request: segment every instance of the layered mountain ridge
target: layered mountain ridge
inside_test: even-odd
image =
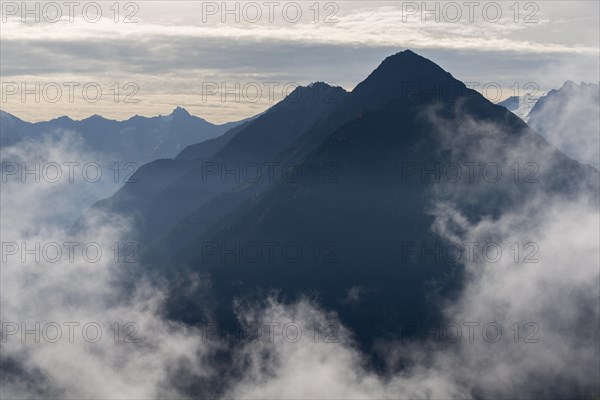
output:
[[[0,147],[13,146],[28,140],[40,140],[45,136],[57,136],[67,132],[78,134],[86,150],[111,158],[110,161],[129,162],[141,164],[160,158],[172,158],[189,145],[221,136],[226,131],[246,121],[233,122],[220,125],[212,124],[201,118],[192,115],[186,110],[177,106],[170,115],[151,117],[134,116],[124,121],[110,120],[96,114],[81,120],[74,120],[66,116],[59,117],[48,121],[34,123],[26,122],[2,110],[0,117],[1,132]]]
[[[210,276],[216,316],[224,327],[236,323],[231,304],[260,292],[276,290],[288,301],[310,292],[325,308],[335,310],[346,325],[352,328],[362,346],[371,346],[371,339],[397,335],[401,322],[439,319],[440,304],[460,289],[462,269],[460,264],[439,255],[423,259],[418,249],[407,257],[405,245],[432,250],[449,243],[433,229],[436,218],[434,210],[442,203],[472,222],[497,219],[506,212],[523,207],[539,194],[567,198],[582,192],[598,197],[598,172],[567,157],[505,108],[495,105],[432,62],[408,50],[388,58],[349,94],[339,88],[317,85],[328,92],[328,96],[307,96],[295,102],[288,98],[206,150],[201,144],[185,150],[175,160],[161,160],[144,166],[136,175],[138,183],[127,184],[111,198],[96,205],[97,209],[137,216],[139,239],[145,246],[144,268],[173,284],[168,310],[171,317],[193,324],[200,323],[204,311],[196,300],[207,294],[194,287],[192,276],[203,273]],[[243,166],[259,166],[275,162],[274,179],[240,177]],[[302,174],[286,175],[285,164],[291,164]],[[298,258],[281,251],[292,243]],[[251,245],[254,251],[252,258],[240,253]],[[301,93],[314,93],[315,86],[296,89]],[[477,165],[476,180],[471,180],[468,170]],[[276,258],[266,258],[268,243]],[[350,292],[363,294],[347,302]],[[490,164],[497,172],[489,176]],[[512,173],[515,164],[520,174]],[[447,176],[450,167],[455,175]]]

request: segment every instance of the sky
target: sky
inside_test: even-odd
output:
[[[463,339],[456,344],[385,341],[378,343],[391,369],[380,375],[365,367],[368,360],[333,312],[308,299],[289,305],[271,297],[251,309],[237,308],[239,323],[259,321],[333,324],[341,329],[340,342],[327,343],[306,339],[294,345],[284,340],[248,342],[235,349],[233,371],[225,370],[214,362],[223,358],[223,345],[205,341],[202,330],[166,319],[164,313],[168,290],[141,279],[124,290],[114,282],[130,272],[107,251],[97,264],[77,257],[75,262],[36,262],[16,256],[2,266],[2,321],[80,322],[137,321],[140,345],[115,345],[108,326],[98,344],[82,340],[80,327],[73,343],[64,338],[57,343],[31,343],[16,334],[2,343],[2,355],[23,369],[0,387],[1,398],[182,398],[181,388],[190,382],[228,382],[222,398],[499,398],[544,393],[557,397],[574,387],[597,389],[600,354],[596,332],[600,317],[599,222],[597,195],[587,195],[587,187],[564,199],[542,185],[536,195],[496,218],[471,221],[452,200],[460,200],[469,189],[465,185],[443,184],[431,192],[432,232],[453,243],[470,243],[489,238],[505,247],[531,240],[539,246],[540,263],[516,264],[511,253],[497,263],[464,262],[468,277],[459,296],[442,309],[445,321],[462,325]],[[0,108],[32,122],[66,115],[77,119],[99,114],[112,119],[167,114],[178,105],[214,123],[242,119],[267,109],[295,86],[322,80],[351,90],[387,56],[408,48],[434,61],[475,89],[492,88],[483,93],[495,101],[513,94],[515,89],[541,92],[561,86],[565,80],[599,82],[599,2],[515,2],[519,11],[515,21],[514,2],[478,2],[471,19],[464,1],[457,2],[461,18],[441,2],[439,22],[418,12],[422,2],[297,2],[303,19],[293,23],[295,2],[277,2],[272,23],[265,1],[237,5],[249,13],[236,22],[232,14],[222,23],[221,2],[118,2],[116,23],[114,1],[102,2],[100,19],[94,12],[95,2],[79,2],[71,22],[63,1],[39,3],[40,21],[34,14],[21,21],[21,2],[0,1]],[[34,182],[15,180],[3,183],[0,231],[14,243],[98,243],[104,248],[129,241],[133,223],[126,217],[89,213],[91,229],[74,236],[59,223],[79,216],[79,209],[104,196],[106,180],[91,185],[84,179]],[[467,148],[478,163],[504,159],[505,165],[539,159],[540,171],[553,170],[555,151],[525,140],[514,146],[504,146],[507,126],[464,118],[452,123],[433,113],[428,116],[444,151],[458,151],[448,159],[459,159]],[[100,155],[86,148],[75,132],[63,131],[2,149],[1,156],[24,165],[96,161]],[[506,332],[497,344],[483,340],[483,326],[497,320]],[[515,341],[510,326],[527,327],[535,320],[536,342]],[[468,339],[467,321],[480,321],[475,342]],[[253,22],[252,5],[261,8],[262,20]],[[581,136],[585,120],[567,133]],[[228,91],[225,99],[214,89],[224,83]],[[51,14],[55,3],[62,8],[62,19]],[[193,283],[211,289],[201,275]],[[494,23],[497,4],[503,15]],[[250,90],[263,88],[259,98]],[[99,87],[104,95],[94,102]]]
[[[70,9],[63,1],[28,3],[2,1],[0,28],[1,109],[29,121],[45,120],[64,115],[79,119],[98,114],[111,119],[126,119],[134,115],[168,115],[177,105],[215,124],[238,120],[260,113],[281,99],[296,86],[320,80],[351,90],[387,57],[405,49],[410,49],[430,59],[495,102],[516,94],[539,94],[562,85],[565,80],[598,82],[600,73],[600,10],[598,1],[476,2],[312,2],[208,2],[192,1],[82,2]]]

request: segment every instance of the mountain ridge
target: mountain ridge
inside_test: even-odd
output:
[[[67,116],[61,116],[48,121],[26,122],[7,112],[2,111],[0,122],[2,129],[0,140],[1,146],[14,146],[25,140],[39,141],[44,136],[56,136],[68,131],[79,135],[86,151],[97,155],[100,160],[106,158],[109,163],[114,162],[142,164],[157,159],[174,157],[187,146],[220,136],[243,121],[216,125],[192,115],[183,108],[177,107],[167,116],[158,116],[150,117],[134,116],[122,121],[108,119],[99,115],[93,115],[80,120],[74,120]]]
[[[229,306],[238,299],[250,297],[256,291],[279,290],[284,298],[292,301],[301,293],[312,292],[326,308],[336,310],[344,323],[355,331],[360,344],[369,348],[371,338],[398,331],[398,321],[439,319],[440,302],[460,290],[462,268],[444,259],[421,265],[403,259],[401,243],[418,243],[432,246],[447,243],[432,230],[434,219],[430,212],[433,200],[452,205],[470,222],[497,219],[508,210],[521,206],[541,192],[566,198],[582,191],[597,191],[597,173],[562,154],[506,108],[493,104],[432,62],[410,52],[390,57],[325,115],[316,121],[275,159],[281,162],[292,161],[303,171],[316,171],[324,165],[336,165],[334,180],[316,179],[314,173],[306,174],[296,181],[278,180],[271,184],[237,185],[230,181],[205,197],[176,221],[169,221],[170,226],[148,248],[143,261],[146,268],[171,281],[176,289],[168,307],[171,316],[188,323],[197,323],[202,311],[195,308],[193,290],[185,284],[188,274],[210,274],[220,325],[227,326],[237,321]],[[337,262],[329,263],[309,257],[293,263],[280,258],[278,263],[222,257],[219,252],[206,256],[206,243],[214,246],[271,243],[292,243],[311,255],[315,247],[332,245]],[[485,165],[493,162],[503,168],[505,180],[492,185],[482,180],[475,182],[421,181],[419,174],[403,180],[406,164],[434,169],[436,165],[461,165],[465,160]],[[538,166],[537,184],[505,178],[514,164]],[[173,198],[186,198],[190,192],[177,192],[173,186],[167,185],[170,196],[155,198],[152,216],[161,208],[182,208]],[[354,287],[363,287],[368,295],[358,303],[346,304],[341,301]],[[434,90],[437,83],[458,89],[453,97]],[[200,169],[178,179],[188,184],[199,177]],[[383,85],[390,73],[400,74],[392,86]],[[398,91],[404,83],[414,84],[409,92]],[[274,115],[267,112],[262,118],[269,119]],[[432,286],[439,288],[433,293],[428,289]]]

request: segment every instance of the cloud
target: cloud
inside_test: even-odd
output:
[[[457,386],[426,369],[420,367],[389,377],[377,373],[368,368],[366,356],[357,349],[350,332],[341,325],[335,314],[324,311],[316,304],[306,299],[291,305],[284,305],[271,296],[263,307],[256,309],[259,321],[275,321],[279,324],[271,341],[269,336],[265,335],[260,340],[243,346],[237,350],[236,359],[243,360],[246,365],[241,379],[233,384],[225,394],[224,398],[259,399],[274,398],[293,399],[341,399],[453,398],[465,397],[466,393],[460,391]],[[291,324],[304,327],[303,336],[296,342],[291,343],[289,337],[284,336],[284,327]],[[334,326],[326,337],[323,327]],[[295,339],[297,334],[289,334]],[[305,327],[314,327],[310,331]],[[321,330],[314,330],[317,325]]]
[[[95,105],[93,112],[122,119],[137,113],[143,115],[165,113],[176,105],[200,104],[201,82],[296,82],[303,84],[319,80],[336,83],[350,90],[388,55],[407,48],[414,49],[439,62],[461,79],[483,83],[498,82],[505,88],[534,81],[544,90],[552,88],[545,74],[531,74],[560,63],[580,64],[576,76],[563,76],[561,82],[567,79],[590,81],[598,76],[598,34],[596,5],[586,2],[563,7],[547,3],[539,7],[538,23],[515,23],[508,4],[503,5],[503,19],[497,23],[486,22],[478,12],[473,24],[468,22],[465,8],[463,21],[456,23],[429,20],[423,24],[418,13],[403,23],[403,7],[381,3],[339,2],[338,24],[314,23],[308,3],[303,6],[304,20],[299,23],[288,23],[279,18],[273,23],[220,22],[219,16],[202,23],[201,3],[185,2],[175,8],[172,4],[140,3],[139,23],[113,23],[111,10],[105,5],[105,18],[93,24],[77,17],[73,23],[41,24],[24,24],[14,17],[3,23],[2,75],[6,81],[26,82],[47,80],[89,82],[136,82],[141,89],[139,105],[127,105],[104,102]],[[90,114],[91,107],[79,99],[75,104],[55,103],[39,107],[31,101],[26,107],[16,99],[3,105],[12,112],[36,119],[54,117],[62,113],[78,117]],[[249,117],[252,112],[246,104],[239,103],[218,111],[197,107],[192,111],[209,119],[223,122]],[[525,18],[526,10],[521,10],[520,19]],[[37,61],[24,64],[24,58]],[[320,19],[328,14],[321,9]],[[261,102],[262,110],[270,106]]]
[[[38,182],[29,178],[24,184],[20,178],[3,174],[2,193],[2,344],[2,398],[58,397],[65,398],[138,398],[179,397],[180,392],[175,382],[185,376],[199,379],[212,373],[210,364],[202,362],[219,346],[205,346],[197,329],[167,320],[163,315],[164,290],[142,278],[127,287],[125,277],[136,272],[136,263],[125,262],[136,259],[138,249],[127,238],[130,225],[127,217],[112,215],[93,215],[93,229],[73,235],[68,228],[84,207],[107,189],[101,183],[91,184],[76,176],[72,184],[67,178],[55,183],[42,179]],[[51,160],[58,163],[88,160],[94,156],[81,148],[75,135],[64,133],[39,142],[1,150],[3,161],[9,158],[29,166]],[[182,375],[178,369],[185,368],[186,374]]]
[[[67,227],[86,206],[112,188],[79,180],[73,184],[10,180],[2,187],[2,242],[28,248],[66,242],[94,243],[105,255],[98,262],[88,262],[78,250],[75,261],[50,262],[44,256],[38,263],[29,255],[23,263],[20,252],[2,264],[2,322],[43,326],[56,321],[62,328],[63,336],[58,343],[35,343],[30,333],[23,344],[20,333],[12,335],[3,325],[3,375],[2,396],[12,398],[51,397],[84,398],[129,398],[184,397],[200,385],[213,397],[236,398],[396,398],[565,397],[575,394],[593,398],[600,390],[597,373],[599,368],[598,329],[600,318],[598,196],[584,187],[563,195],[555,194],[549,181],[533,187],[506,187],[510,198],[523,200],[501,214],[473,220],[457,200],[486,191],[486,186],[445,185],[433,191],[429,211],[434,218],[433,231],[454,242],[490,240],[508,252],[496,263],[484,262],[479,258],[464,263],[468,277],[461,295],[445,306],[445,325],[456,324],[462,329],[459,341],[404,339],[377,343],[386,365],[377,369],[352,339],[352,332],[341,324],[336,314],[307,299],[289,305],[270,295],[261,304],[236,304],[239,322],[247,327],[255,323],[277,323],[277,334],[248,343],[206,343],[201,327],[191,327],[167,319],[163,313],[168,290],[144,279],[124,288],[123,277],[137,274],[136,265],[114,260],[113,244],[126,245],[130,224],[125,216],[96,215],[95,229],[73,236]],[[554,150],[540,151],[542,142],[525,140],[508,143],[496,139],[511,133],[493,124],[482,124],[467,116],[455,124],[433,113],[427,115],[439,131],[442,144],[457,151],[452,157],[461,161],[499,162],[504,170],[515,163],[535,162],[543,178],[555,179]],[[78,137],[68,133],[3,151],[2,158],[26,163],[94,160],[97,156],[81,148]],[[137,64],[138,73],[167,73],[167,66],[158,56],[193,72],[209,45],[197,45],[194,59],[182,60],[182,54],[193,45],[178,38],[179,46],[169,47],[170,40],[139,44],[153,55]],[[290,64],[308,65],[332,49],[341,49],[345,61],[358,58],[347,47],[325,45],[311,55],[289,60],[286,56],[265,73],[281,77]],[[203,64],[211,69],[221,65],[235,75],[237,58],[250,57],[242,42],[231,55]],[[62,49],[66,64],[82,47],[82,43],[49,42],[53,49],[40,58],[39,66],[57,49]],[[134,327],[136,343],[115,343],[111,324]],[[114,49],[123,56],[113,63],[125,65],[145,52],[126,43]],[[84,339],[80,329],[87,323],[99,323],[104,335],[96,344]],[[82,67],[80,72],[91,75],[110,63],[103,60]],[[303,49],[301,44],[284,52],[284,40],[261,55],[280,50],[286,55]],[[222,350],[231,358],[230,372],[224,373],[218,356]],[[69,342],[65,322],[79,322],[73,343]],[[260,71],[263,60],[246,58],[244,67],[251,65]],[[486,36],[487,44],[515,44]],[[13,45],[27,42],[12,37],[12,58],[19,54]],[[483,328],[492,322],[503,329],[497,338],[494,324],[489,332]],[[93,60],[96,43],[91,44],[86,59]],[[119,340],[124,340],[133,330],[119,330]],[[45,68],[59,74],[61,66],[49,64]],[[475,323],[473,341],[467,323]],[[325,327],[315,339],[314,326]],[[358,288],[348,299],[361,298]],[[295,341],[298,326],[302,328],[302,337]],[[539,262],[524,263],[529,255]],[[214,40],[224,47],[232,42]],[[43,45],[32,51],[43,53]]]
[[[550,142],[554,144],[569,156],[583,163],[589,164],[597,169],[600,168],[600,138],[598,134],[600,130],[600,88],[598,84],[588,84],[576,85],[571,82],[564,85],[559,92],[555,92],[544,98],[540,104],[541,108],[529,118],[528,122],[531,127],[539,132]]]
[[[240,349],[238,358],[248,364],[242,379],[227,392],[227,397],[256,399],[263,398],[539,398],[594,397],[600,389],[597,372],[600,367],[600,352],[597,345],[600,316],[600,273],[598,192],[588,188],[586,182],[577,190],[566,196],[552,188],[552,184],[539,182],[538,188],[499,215],[489,214],[475,221],[460,205],[466,197],[477,197],[478,186],[485,186],[486,181],[472,185],[456,185],[455,193],[447,194],[452,185],[444,185],[433,191],[429,210],[434,219],[432,230],[445,239],[455,243],[493,243],[504,252],[500,256],[463,258],[466,275],[463,290],[458,298],[447,301],[443,311],[444,319],[439,325],[422,327],[418,335],[378,341],[375,347],[384,361],[384,368],[374,366],[370,357],[360,351],[353,341],[351,332],[340,325],[336,343],[325,343],[308,340],[290,343],[283,338],[273,341],[247,344]],[[466,116],[454,124],[433,112],[429,117],[438,131],[440,141],[457,150],[454,159],[472,162],[494,161],[509,165],[516,161],[540,160],[540,179],[551,179],[550,173],[561,174],[550,161],[555,155],[553,148],[530,139],[519,138],[509,146],[499,144],[507,133],[503,128],[491,123],[482,124]],[[335,316],[307,299],[286,306],[272,298],[262,308],[259,320],[293,322],[301,326],[325,325],[329,322],[339,323]],[[465,159],[465,154],[473,155],[475,159]],[[244,316],[258,313],[244,311]]]
[[[245,365],[242,376],[226,392],[225,398],[261,399],[266,398],[354,398],[391,399],[502,398],[565,398],[577,393],[583,397],[593,396],[599,388],[597,372],[600,365],[597,343],[597,328],[600,316],[597,300],[599,294],[598,233],[599,215],[594,202],[587,199],[548,202],[548,197],[534,198],[522,212],[510,212],[495,220],[487,219],[475,224],[468,224],[460,240],[475,241],[492,235],[504,250],[517,241],[521,247],[523,237],[536,238],[538,263],[524,263],[523,258],[531,252],[521,249],[519,262],[515,262],[512,254],[495,263],[472,262],[466,264],[468,278],[462,295],[445,309],[445,321],[438,327],[426,327],[429,333],[425,340],[416,339],[379,342],[377,346],[386,362],[385,369],[375,369],[367,355],[361,352],[353,341],[351,333],[339,323],[336,316],[307,299],[289,305],[271,298],[252,312],[245,310],[241,317],[257,321],[277,321],[280,327],[290,324],[307,327],[335,325],[338,333],[334,342],[315,341],[311,331],[305,331],[301,341],[290,343],[278,329],[271,342],[265,334],[259,341],[239,347],[235,358]],[[439,206],[434,213],[436,219],[459,224],[466,219],[455,209]],[[440,235],[456,240],[445,223],[435,226]],[[541,211],[539,206],[542,202],[546,204]]]

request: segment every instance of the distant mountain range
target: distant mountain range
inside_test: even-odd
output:
[[[527,94],[522,96],[512,96],[498,103],[497,104],[506,108],[513,113],[526,122],[528,121],[530,111],[541,97],[545,96],[545,93],[540,94],[542,95],[535,96],[531,94]]]
[[[157,160],[144,166],[131,178],[138,183],[122,187],[112,198],[99,202],[95,207],[114,212],[129,213],[133,208],[137,219],[139,236],[136,240],[146,243],[152,242],[174,228],[186,230],[188,225],[193,225],[194,234],[198,234],[212,223],[216,222],[250,196],[260,191],[272,181],[267,176],[268,163],[279,163],[273,169],[272,174],[281,174],[282,163],[278,153],[288,148],[305,132],[339,106],[348,93],[341,88],[335,88],[323,83],[317,83],[307,87],[298,87],[285,99],[256,118],[232,129],[221,137],[187,147],[174,160]],[[260,169],[261,177],[254,185],[238,177],[235,172],[249,165],[257,165]],[[176,239],[175,246],[184,246],[188,241]],[[224,179],[222,175],[227,169],[235,171]],[[210,168],[216,169],[217,173],[207,173]]]
[[[211,297],[219,323],[226,327],[235,324],[234,299],[251,297],[258,291],[279,290],[288,301],[310,292],[328,309],[335,310],[356,335],[360,344],[368,348],[376,338],[397,334],[400,322],[438,320],[441,301],[460,289],[463,271],[458,264],[444,258],[421,264],[403,255],[403,244],[411,243],[433,248],[444,241],[432,229],[431,208],[436,204],[452,204],[471,221],[496,218],[539,194],[567,198],[581,192],[598,193],[598,171],[567,157],[506,108],[493,104],[432,62],[408,50],[388,57],[351,92],[322,83],[297,88],[292,94],[260,116],[237,127],[222,136],[185,148],[173,159],[154,161],[142,167],[135,175],[137,183],[127,183],[113,197],[99,202],[91,209],[125,214],[136,221],[136,240],[143,244],[145,270],[171,283],[168,316],[193,324],[202,322],[204,290],[195,287],[190,274],[207,274],[211,279]],[[503,169],[504,179],[491,183],[485,180],[468,181],[465,162],[481,165],[493,164]],[[535,165],[535,176],[513,177],[510,167]],[[442,175],[448,166],[463,166],[462,179],[454,180]],[[453,86],[455,97],[439,96],[439,88]],[[363,295],[351,301],[346,300],[357,287]],[[244,257],[239,252],[251,245],[253,257]],[[275,252],[273,262],[264,258],[268,254],[267,243]],[[292,243],[295,257],[281,251]],[[84,214],[74,228],[85,226],[88,220]],[[263,258],[255,259],[258,250]]]
[[[217,137],[245,121],[232,122],[221,125],[212,124],[201,118],[191,115],[184,108],[176,107],[170,115],[153,117],[136,116],[123,121],[110,120],[97,115],[81,120],[74,120],[65,116],[48,121],[34,123],[26,122],[4,111],[0,111],[0,147],[12,146],[27,140],[39,140],[46,135],[55,136],[67,132],[74,132],[80,136],[87,150],[100,155],[108,162],[131,162],[140,164],[163,158],[172,158],[187,146]]]
[[[566,81],[560,89],[552,90],[538,98],[527,95],[519,97],[511,97],[497,104],[505,107],[527,122],[530,127],[544,136],[547,140],[569,156],[581,162],[600,168],[600,85],[582,82],[578,85],[571,81]]]
[[[124,121],[111,120],[97,115],[81,120],[74,120],[66,116],[47,121],[32,123],[24,121],[0,109],[0,147],[14,145],[24,140],[38,140],[45,135],[56,135],[62,132],[73,132],[79,134],[90,151],[110,158],[110,162],[131,162],[142,164],[158,159],[167,159],[175,157],[180,160],[191,160],[209,157],[216,153],[243,128],[258,116],[239,121],[216,125],[193,115],[183,108],[177,106],[170,115],[153,117],[136,116]],[[599,168],[600,164],[599,138],[597,133],[600,128],[600,85],[583,83],[578,85],[568,80],[561,88],[537,95],[512,96],[498,103],[519,117],[531,127],[572,158]],[[234,158],[239,160],[247,150],[246,145],[253,146],[261,142],[248,133],[235,140],[241,150]],[[286,142],[267,144],[278,150],[285,146]],[[326,88],[326,84],[316,83],[317,87]],[[286,140],[278,135],[277,140]]]
[[[600,166],[600,85],[583,83],[578,85],[571,81],[567,81],[560,89],[551,91],[539,100],[531,110],[528,121],[529,126],[541,134],[551,143],[555,145],[569,156],[579,161],[594,166],[597,170]]]

